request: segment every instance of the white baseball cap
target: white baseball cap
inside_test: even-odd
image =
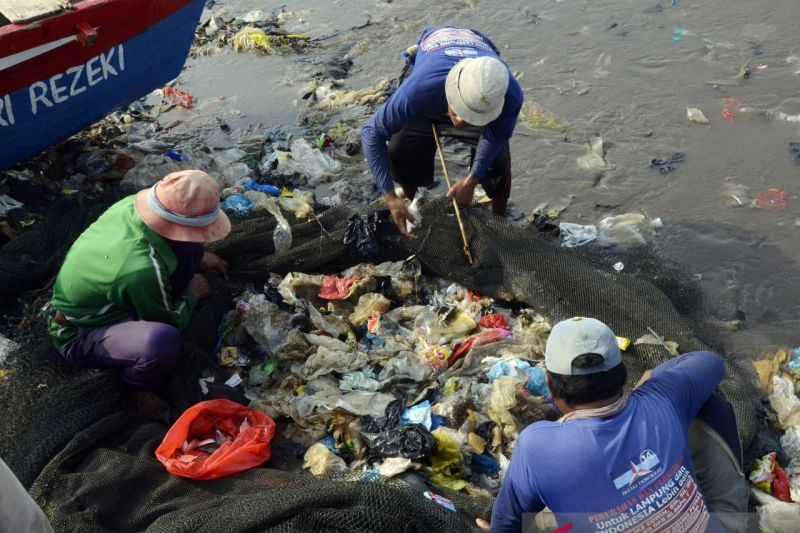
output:
[[[449,105],[461,119],[474,126],[484,126],[498,117],[502,111],[509,82],[509,72],[505,64],[497,58],[485,56],[476,58],[466,58],[455,64],[448,73],[445,86],[447,100]]]
[[[558,323],[552,328],[547,340],[545,350],[545,365],[547,370],[552,373],[562,375],[587,375],[607,371],[619,365],[623,361],[617,340],[611,329],[605,324],[593,318],[575,317]],[[603,363],[592,368],[577,368],[573,366],[573,362],[577,357],[590,353],[597,354],[603,357]]]

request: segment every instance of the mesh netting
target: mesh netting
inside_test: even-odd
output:
[[[41,323],[35,323],[22,350],[12,357],[11,374],[0,388],[0,454],[50,516],[56,530],[69,531],[377,531],[460,531],[472,529],[474,517],[489,517],[491,500],[474,499],[417,481],[375,482],[313,476],[260,467],[232,478],[198,482],[170,477],[153,455],[167,428],[163,424],[148,422],[129,413],[118,378],[107,372],[68,370],[58,360]],[[416,239],[403,238],[385,224],[379,231],[382,260],[395,260],[415,254],[427,272],[457,282],[481,294],[537,309],[554,321],[576,315],[594,316],[609,324],[618,335],[636,339],[652,331],[678,345],[681,352],[715,346],[702,320],[705,316],[701,294],[677,272],[645,252],[570,251],[542,239],[532,229],[514,226],[476,207],[462,213],[477,264],[470,266],[462,254],[458,227],[449,202],[440,199],[423,207],[423,230]],[[251,219],[238,224],[227,239],[210,247],[231,263],[233,279],[262,283],[269,273],[338,271],[364,259],[341,244],[351,216],[368,215],[376,207],[335,207],[309,222],[292,225],[293,245],[288,253],[275,254],[272,243],[273,218]],[[198,397],[197,369],[213,343],[213,320],[219,315],[213,310],[199,312],[189,334],[196,364],[176,371],[171,397],[178,408],[193,403]],[[734,407],[746,447],[758,429],[755,388],[739,367],[726,358],[727,374],[719,389]],[[645,370],[671,357],[663,346],[634,345],[624,354],[632,385]],[[454,501],[457,513],[434,504],[420,495],[430,489]],[[610,265],[622,257],[626,273],[615,272]],[[40,276],[52,275],[51,264]],[[2,270],[0,285],[9,274]]]

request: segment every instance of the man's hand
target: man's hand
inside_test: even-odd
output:
[[[478,182],[471,174],[464,179],[451,186],[447,194],[447,198],[454,198],[459,205],[463,206],[467,206],[471,204],[473,199],[475,187],[477,186]]]
[[[190,281],[186,290],[194,294],[198,299],[202,299],[211,295],[212,294],[212,290],[206,278],[201,274],[195,274]]]
[[[205,251],[199,266],[201,272],[218,275],[227,279],[228,269],[228,263],[212,252]]]
[[[384,194],[384,198],[390,211],[392,219],[401,234],[408,235],[406,228],[406,221],[410,221],[412,225],[416,223],[416,219],[408,210],[403,199],[397,197],[393,191],[390,191]]]
[[[479,518],[476,518],[476,524],[479,530],[483,532],[489,532],[491,529],[491,524],[487,521],[483,519]]]

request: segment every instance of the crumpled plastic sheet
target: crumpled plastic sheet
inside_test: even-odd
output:
[[[382,386],[381,382],[380,382],[374,378],[374,372],[358,371],[343,373],[339,383],[340,390],[346,392],[358,390],[371,391],[378,391]]]
[[[377,467],[378,472],[385,477],[393,477],[417,466],[409,458],[395,457],[388,457],[381,462]]]
[[[320,476],[337,472],[345,472],[350,470],[344,460],[331,452],[324,444],[318,443],[311,446],[307,451],[304,457],[303,468],[310,471],[313,475]]]
[[[426,338],[425,339],[430,343],[438,344],[444,342],[448,342],[462,337],[473,331],[478,326],[473,318],[458,308],[451,309],[442,315],[433,308],[429,308],[417,316],[414,323],[414,331]]]
[[[24,204],[12,198],[6,194],[0,194],[0,218],[6,217],[9,211],[20,208],[24,207]]]
[[[789,360],[789,354],[786,350],[780,349],[774,353],[752,363],[755,371],[759,378],[759,384],[762,390],[769,392],[772,386],[772,380],[773,376],[783,376],[781,366]]]
[[[769,396],[770,403],[773,409],[776,413],[780,424],[782,428],[786,428],[800,425],[800,399],[796,396],[793,382],[789,379],[778,376],[773,376],[771,382],[772,386],[772,390]]]
[[[378,416],[385,411],[387,405],[394,400],[393,396],[385,393],[364,391],[354,391],[345,394],[338,398],[335,407],[359,416]]]
[[[302,273],[292,272],[285,276],[278,286],[278,291],[286,303],[299,307],[306,306],[305,302],[314,298],[319,292],[323,279],[323,275],[310,275]]]
[[[354,325],[359,325],[364,323],[369,319],[373,312],[383,313],[389,310],[391,303],[386,297],[378,293],[368,293],[360,296],[359,300],[354,311],[349,316],[350,323]]]
[[[310,187],[315,187],[319,184],[333,179],[339,176],[342,171],[341,163],[335,160],[329,155],[312,146],[304,139],[297,139],[291,143],[291,156],[281,161],[276,172],[281,175],[299,174],[305,176]]]
[[[517,418],[509,411],[517,405],[516,396],[517,388],[524,382],[516,377],[501,376],[492,383],[492,390],[486,412],[489,417],[503,427],[505,433],[507,427],[515,439],[517,431]]]
[[[336,338],[348,338],[354,335],[348,322],[334,314],[323,315],[313,306],[308,306],[310,320],[314,326]]]
[[[800,523],[800,504],[783,502],[766,493],[756,489],[752,489],[751,493],[760,505],[757,509],[759,520],[759,530],[766,533],[782,533],[796,531],[798,523]]]
[[[637,213],[627,213],[603,218],[598,224],[597,244],[604,247],[617,245],[627,247],[647,245],[653,238],[655,228],[663,227],[660,218],[649,220],[645,215]]]
[[[298,220],[304,220],[310,217],[314,212],[314,192],[295,189],[290,196],[281,195],[278,199],[279,206],[285,211],[293,213]]]
[[[276,227],[273,232],[273,240],[276,254],[281,254],[286,252],[291,248],[292,238],[291,228],[287,220],[283,215],[276,199],[270,198],[266,205],[267,211],[275,217],[277,221]]]
[[[582,225],[565,222],[560,222],[559,227],[563,240],[561,246],[571,248],[581,246],[589,243],[596,239],[598,235],[598,231],[595,225]]]
[[[438,430],[433,433],[436,443],[436,449],[430,454],[431,470],[434,474],[430,476],[430,481],[436,485],[448,488],[452,490],[459,491],[465,488],[469,483],[464,478],[463,458],[458,444],[446,434]]]
[[[281,310],[277,305],[267,300],[264,294],[251,295],[247,300],[250,308],[246,313],[243,322],[244,329],[262,346],[266,348],[273,354],[277,355],[289,339],[289,332],[291,328],[291,315],[285,311]]]
[[[325,346],[320,346],[314,354],[308,357],[301,371],[301,375],[306,379],[310,380],[332,372],[348,372],[355,371],[361,368],[369,362],[369,358],[367,354],[350,349],[344,350],[332,350]]]

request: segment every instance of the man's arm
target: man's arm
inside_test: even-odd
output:
[[[526,513],[539,513],[545,506],[533,481],[533,466],[529,461],[530,457],[535,451],[529,432],[523,432],[517,443],[507,472],[492,510],[491,521],[491,531],[496,532],[520,532],[522,525],[522,516]]]
[[[470,174],[481,183],[486,172],[506,143],[512,136],[523,101],[523,97],[521,89],[515,78],[510,73],[509,86],[503,110],[500,116],[485,127],[479,140]]]
[[[666,398],[677,407],[685,422],[688,426],[724,376],[725,370],[722,359],[714,353],[708,352],[691,352],[673,358],[651,370],[649,379],[640,381],[636,389],[643,391],[654,391]]]
[[[386,103],[376,111],[362,128],[361,137],[365,158],[373,175],[378,192],[382,195],[393,190],[393,181],[390,175],[387,144],[391,137],[416,115],[413,109],[408,88],[410,84],[404,83],[389,99]]]

